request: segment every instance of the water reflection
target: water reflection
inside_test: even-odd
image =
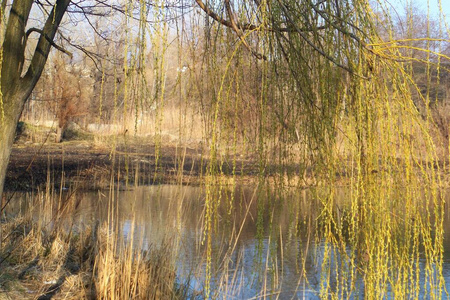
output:
[[[346,249],[348,256],[342,257],[342,252],[320,238],[319,210],[320,202],[307,190],[297,191],[288,194],[278,194],[274,191],[260,191],[247,187],[239,187],[232,191],[224,189],[214,197],[221,202],[217,207],[217,219],[214,223],[214,229],[212,243],[213,252],[212,269],[212,291],[218,298],[247,299],[272,295],[276,299],[308,299],[328,296],[319,294],[325,283],[334,291],[340,286],[353,286],[348,290],[339,291],[341,296],[347,298],[364,298],[364,285],[362,276],[355,271],[357,263],[349,260],[351,249]],[[201,291],[205,289],[206,250],[203,231],[204,219],[205,194],[202,188],[189,186],[162,185],[138,187],[130,191],[98,192],[84,193],[75,195],[79,201],[76,214],[72,216],[74,223],[81,227],[99,221],[117,224],[117,231],[127,240],[133,235],[135,243],[144,249],[161,245],[164,240],[171,239],[177,247],[176,256],[178,276],[181,282],[189,282],[192,291]],[[444,274],[448,291],[450,279],[450,224],[448,211],[446,207],[445,217]],[[337,192],[337,208],[335,213],[344,213],[349,197],[347,190],[343,189]],[[24,201],[17,201],[9,208],[11,212],[23,209]],[[354,282],[343,285],[341,281],[349,280],[348,272],[355,272]],[[423,267],[417,266],[418,272],[424,277]],[[388,290],[387,299],[392,296]],[[31,196],[21,195],[24,199]]]

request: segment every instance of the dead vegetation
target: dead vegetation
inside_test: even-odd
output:
[[[79,226],[71,220],[73,203],[67,203],[66,210],[54,209],[54,200],[45,193],[39,193],[38,201],[22,215],[3,219],[1,231],[7,234],[2,239],[2,251],[0,255],[0,299],[174,299],[185,298],[188,292],[187,288],[177,282],[172,252],[175,248],[169,238],[160,247],[144,250],[140,247],[133,247],[137,242],[132,239],[127,241],[116,238],[112,225],[95,223]],[[42,216],[37,220],[33,217],[36,213]]]

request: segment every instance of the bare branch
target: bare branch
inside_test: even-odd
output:
[[[43,30],[36,28],[33,27],[33,28],[28,29],[26,33],[26,37],[27,39],[32,32],[36,32],[40,34],[45,37],[45,38],[50,44],[52,46],[63,53],[64,53],[70,57],[71,58],[73,58],[73,54],[67,50],[60,46],[55,43],[48,35],[43,32]]]
[[[334,64],[338,67],[343,69],[345,70],[351,74],[355,74],[353,70],[349,67],[341,64],[338,62],[332,57],[319,48],[312,42],[307,37],[304,32],[299,29],[295,31],[297,31],[303,39],[309,45],[316,51],[321,55]],[[286,17],[293,26],[297,29],[297,25],[296,24],[293,20],[288,9],[286,7],[280,0],[277,0],[284,13]]]
[[[79,50],[85,54],[93,63],[95,68],[99,71],[104,72],[104,69],[98,64],[101,64],[101,61],[104,60],[117,65],[118,63],[113,60],[108,58],[107,56],[103,56],[95,52],[89,50],[82,46],[72,43],[69,38],[60,33],[59,32],[60,37],[66,41],[69,45]],[[104,73],[106,74],[106,75],[110,76],[114,75],[112,74]]]
[[[310,3],[311,7],[326,21],[334,28],[343,34],[348,36],[350,37],[360,44],[364,45],[365,43],[359,38],[354,34],[345,29],[341,26],[337,26],[337,24],[336,23],[331,21],[327,15],[327,13],[321,10],[315,5],[311,2]],[[345,22],[358,31],[362,32],[360,29],[347,21]],[[336,16],[332,17],[341,19],[340,18]],[[339,10],[339,7],[336,8]],[[339,20],[342,21],[344,20]]]
[[[51,47],[53,46],[51,42],[54,39],[55,35],[70,2],[70,0],[57,0],[50,14],[47,18],[46,22],[44,26],[34,53],[29,67],[23,79],[31,88],[35,85],[39,78],[42,72],[48,57]]]
[[[241,30],[238,27],[235,20],[234,14],[231,7],[229,0],[225,0],[225,4],[230,21],[231,25],[231,27],[236,33],[241,41],[244,45],[256,58],[261,59],[267,60],[267,58],[263,55],[257,52],[250,47],[245,39],[243,34]]]
[[[328,25],[319,27],[313,29],[309,28],[299,28],[298,25],[295,29],[293,26],[289,27],[271,28],[263,27],[252,24],[244,24],[236,23],[236,25],[240,30],[247,31],[249,30],[254,31],[259,31],[282,32],[295,32],[299,30],[303,32],[308,32],[325,29],[329,27]],[[207,6],[202,0],[195,0],[199,7],[209,16],[213,19],[221,24],[226,26],[230,28],[234,28],[231,20],[226,20],[221,17]]]

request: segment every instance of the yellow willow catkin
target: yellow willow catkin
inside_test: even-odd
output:
[[[237,132],[242,133],[242,149],[256,149],[259,186],[271,186],[272,182],[283,191],[295,176],[303,177],[302,186],[314,186],[320,198],[320,223],[324,230],[320,235],[327,247],[321,292],[323,296],[348,297],[354,290],[358,277],[364,275],[364,291],[370,298],[386,297],[389,288],[397,298],[417,297],[424,294],[424,288],[416,271],[419,248],[426,247],[428,283],[430,287],[426,294],[437,298],[442,288],[442,199],[436,191],[441,184],[436,142],[431,136],[432,120],[429,88],[422,95],[413,77],[413,63],[425,63],[427,84],[431,88],[435,70],[439,81],[442,61],[449,58],[430,47],[431,42],[445,42],[445,39],[408,37],[394,41],[393,22],[386,20],[386,41],[380,38],[371,18],[381,20],[388,16],[374,13],[366,1],[356,1],[351,8],[342,0],[340,9],[347,9],[352,12],[352,24],[341,30],[342,35],[322,27],[323,16],[318,17],[317,23],[311,22],[308,35],[253,32],[248,31],[243,34],[254,48],[267,46],[268,61],[259,61],[254,64],[260,77],[253,83],[247,75],[238,74],[239,67],[244,59],[244,51],[236,53],[235,49],[220,48],[225,39],[232,40],[223,27],[217,28],[215,43],[210,39],[213,54],[205,60],[218,71],[208,78],[213,95],[206,114],[207,126],[211,126],[210,159],[208,169],[204,241],[213,229],[218,200],[212,191],[221,190],[223,185],[215,186],[222,175],[223,147],[237,149]],[[350,194],[346,218],[349,234],[344,237],[341,218],[334,190],[324,197],[319,190],[337,186],[340,182],[336,175],[341,175],[344,183],[348,180]],[[337,260],[335,249],[352,262],[339,278],[330,278],[331,270],[340,271],[339,265],[325,265]],[[250,107],[256,122],[239,130],[235,124],[246,115],[237,115],[237,109]],[[265,26],[282,23],[295,14],[293,9],[277,16],[272,14]],[[268,208],[260,203],[257,231],[261,236],[266,221],[261,217]],[[250,82],[256,86],[251,98],[239,93]],[[424,118],[419,114],[415,103],[417,99],[426,107]],[[283,12],[284,1],[270,4]],[[337,12],[324,4],[323,11],[330,15]],[[266,7],[266,2],[262,1],[256,13],[261,13]],[[418,49],[423,53],[422,58],[411,57]],[[428,45],[423,49],[412,44],[417,41]],[[336,290],[331,290],[330,283],[335,279],[338,284]],[[211,269],[211,259],[208,252],[207,274]],[[236,89],[236,103],[232,103],[232,89]],[[273,182],[269,179],[274,169],[277,173]],[[246,19],[246,14],[237,14],[239,19]],[[438,61],[431,61],[434,55],[440,55]],[[292,1],[292,8],[302,4]],[[311,44],[320,47],[321,54]],[[235,110],[232,115],[226,115],[231,109]],[[227,58],[220,64],[221,55]],[[436,236],[429,234],[435,230]]]
[[[105,75],[105,62],[106,61],[102,60],[102,71],[100,88],[99,103],[99,112],[98,123],[101,124],[102,117],[103,101],[104,93]]]
[[[160,158],[162,143],[162,125],[164,118],[164,114],[166,79],[166,59],[168,44],[168,27],[167,22],[164,21],[167,16],[163,1],[160,3],[156,3],[154,10],[157,22],[156,23],[154,32],[151,38],[154,61],[154,95],[153,99],[156,112],[155,130],[158,134],[155,143],[155,164],[154,181],[157,178],[160,166]],[[162,22],[164,26],[160,26]]]

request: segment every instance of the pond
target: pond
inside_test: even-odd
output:
[[[321,215],[320,204],[310,190],[298,190],[288,193],[277,193],[275,189],[262,191],[251,187],[237,187],[232,191],[223,187],[215,196],[218,203],[214,208],[216,212],[211,222],[212,226],[210,261],[205,233],[205,193],[202,187],[172,185],[139,186],[128,191],[90,192],[77,193],[76,214],[72,216],[76,225],[82,227],[96,222],[105,223],[114,223],[120,236],[145,250],[156,248],[169,241],[173,247],[173,258],[177,271],[178,282],[189,285],[192,294],[200,293],[206,289],[208,260],[211,268],[210,288],[212,297],[232,299],[256,299],[268,297],[275,299],[312,299],[331,296],[323,294],[323,290],[331,290],[346,298],[365,298],[364,275],[357,271],[359,263],[352,259],[348,247],[343,250],[325,241],[319,220]],[[450,224],[448,211],[446,208],[444,224],[445,233],[443,274],[446,283],[445,288],[450,291]],[[414,276],[420,276],[420,290],[417,295],[421,298],[427,297],[430,287],[425,275],[424,257],[420,257],[413,268]],[[343,214],[348,204],[349,192],[342,187],[336,194],[336,210]],[[10,210],[19,210],[20,204],[26,203],[31,194],[20,194],[21,201],[15,201]],[[394,298],[391,286],[386,285],[385,299]],[[447,297],[444,291],[441,297]],[[352,281],[345,284],[341,281]]]

